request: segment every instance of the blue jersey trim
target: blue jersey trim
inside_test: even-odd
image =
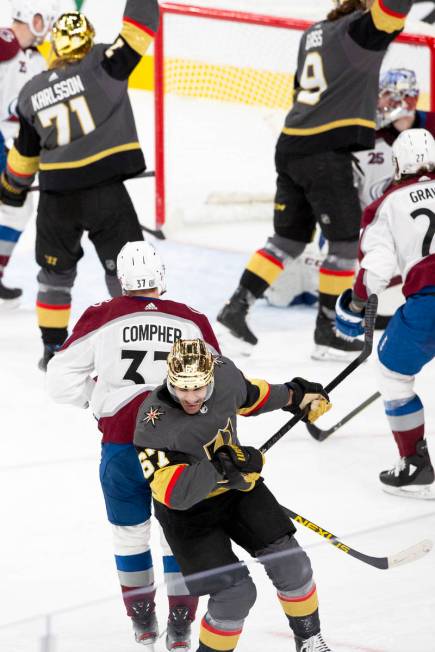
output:
[[[130,572],[138,572],[148,570],[153,566],[151,551],[146,551],[146,552],[134,555],[130,555],[124,556],[115,555],[116,566],[119,571]]]

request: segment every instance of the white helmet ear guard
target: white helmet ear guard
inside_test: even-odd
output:
[[[121,286],[124,291],[136,291],[156,288],[162,295],[166,289],[165,268],[161,260],[159,255],[153,245],[147,241],[127,242],[119,253],[117,259],[117,273]]]
[[[421,168],[431,171],[435,169],[435,141],[430,132],[424,129],[409,129],[402,132],[393,144],[392,149],[393,162],[395,170],[395,179],[398,180],[404,175],[417,173]]]
[[[11,7],[12,19],[26,23],[37,41],[41,42],[47,33],[51,28],[60,11],[58,0],[11,0]],[[33,22],[34,16],[41,15],[43,22],[43,28],[39,31],[35,29]]]

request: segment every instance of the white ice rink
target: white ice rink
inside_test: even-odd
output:
[[[32,224],[20,241],[7,272],[6,282],[25,288],[20,309],[0,314],[0,523],[0,652],[137,652],[129,622],[125,617],[112,553],[111,538],[98,478],[99,436],[92,413],[53,404],[44,391],[44,377],[35,366],[42,350],[34,310],[37,268],[33,258],[34,228]],[[382,493],[377,477],[380,470],[393,466],[398,454],[379,400],[322,444],[314,441],[300,424],[268,452],[264,478],[281,502],[339,536],[345,542],[370,555],[386,556],[426,538],[435,539],[435,502],[401,499]],[[381,572],[334,549],[317,535],[299,525],[297,537],[310,554],[317,583],[324,636],[334,652],[435,652],[435,552],[410,565]],[[254,224],[177,226],[167,241],[156,242],[167,266],[168,298],[185,301],[205,312],[213,322],[219,308],[234,288],[252,247],[261,245],[270,230],[267,221]],[[326,383],[341,370],[340,364],[316,363],[310,359],[315,311],[309,308],[277,309],[258,301],[250,320],[261,341],[251,357],[236,360],[247,375],[280,382],[300,375]],[[289,652],[294,649],[288,626],[265,572],[254,564],[252,571],[259,597],[248,618],[237,650],[241,652]],[[374,357],[332,393],[333,409],[318,425],[327,428],[376,390]],[[88,305],[107,297],[101,268],[94,252],[85,238],[85,254],[74,290],[72,324]],[[201,182],[203,154],[211,134],[204,129],[197,141],[199,155],[178,153],[177,190],[190,199],[191,187]],[[288,413],[278,412],[258,418],[238,420],[242,442],[259,446],[287,420]],[[252,169],[251,182],[273,187],[273,135],[266,120],[257,134],[262,152]],[[425,368],[415,386],[425,405],[429,448],[435,460],[435,365]],[[142,221],[150,225],[152,181],[136,181],[129,184]],[[152,167],[149,98],[133,98],[142,140]],[[161,630],[165,625],[167,604],[163,586],[157,598]],[[306,0],[306,5],[294,1],[295,7],[316,11],[330,3]],[[197,124],[195,115],[181,113],[183,127]],[[159,581],[162,575],[156,536],[154,561]],[[294,0],[273,0],[273,7],[292,4]],[[226,164],[235,161],[236,142]],[[241,9],[255,4],[240,0]],[[197,622],[206,605],[201,601]],[[165,650],[162,638],[158,652]],[[43,642],[48,627],[51,635]]]

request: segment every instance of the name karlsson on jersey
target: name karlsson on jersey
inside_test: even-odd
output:
[[[85,89],[82,81],[80,75],[76,75],[67,79],[45,88],[30,97],[34,111],[38,111],[46,107],[57,103],[62,100],[78,94],[83,93]]]

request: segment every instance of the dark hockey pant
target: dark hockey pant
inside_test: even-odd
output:
[[[41,268],[38,278],[37,314],[44,344],[62,344],[66,338],[71,306],[71,290],[75,281],[77,264],[83,255],[81,240],[84,232],[87,231],[105,271],[106,282],[110,296],[120,296],[121,290],[116,274],[116,262],[117,254],[127,241],[143,240],[142,232],[134,206],[122,182],[117,182],[109,185],[99,186],[95,188],[60,194],[41,192],[37,213],[36,260]]]
[[[266,486],[260,481],[251,492],[231,491],[203,501],[186,511],[171,510],[155,501],[155,513],[162,526],[169,544],[179,564],[190,593],[198,595],[209,594],[208,610],[201,623],[200,638],[200,651],[219,650],[228,652],[236,647],[245,619],[256,598],[256,590],[246,566],[240,562],[232,549],[232,540],[241,546],[261,562],[278,593],[278,597],[294,633],[301,638],[306,638],[320,632],[317,597],[310,561],[293,536],[295,529],[289,518]]]

